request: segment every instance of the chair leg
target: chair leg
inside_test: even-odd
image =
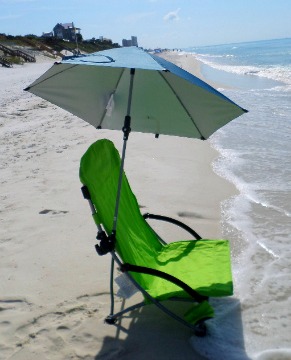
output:
[[[157,300],[152,298],[153,303],[161,310],[169,316],[185,326],[189,328],[193,331],[196,336],[200,336],[201,337],[205,336],[207,332],[207,328],[206,327],[205,322],[207,318],[201,320],[195,324],[194,325],[186,321],[181,317],[170,310]]]
[[[106,317],[105,321],[106,323],[111,325],[116,323],[119,317],[120,317],[126,313],[137,309],[142,307],[146,305],[145,301],[138,303],[127,308],[121,311],[114,314],[111,314]]]
[[[130,311],[132,311],[145,305],[145,302],[141,302],[132,306],[129,307],[119,312],[115,313],[114,312],[114,266],[115,262],[114,257],[112,257],[111,262],[110,281],[110,297],[111,301],[110,314],[105,318],[105,322],[108,324],[112,324],[111,325],[116,323],[119,317]]]
[[[154,300],[156,301],[152,304],[155,305],[161,310],[169,316],[192,330],[196,336],[203,337],[207,334],[207,328],[205,324],[205,320],[200,321],[194,325],[192,325],[160,303],[161,302]],[[135,310],[144,306],[147,305],[145,302],[141,302],[137,304],[136,304],[125,309],[117,313],[108,315],[105,320],[106,323],[112,325],[116,323],[119,317],[120,317],[126,313]]]
[[[110,281],[110,295],[111,301],[110,316],[114,314],[114,265],[115,263],[113,257],[111,260],[111,264]]]
[[[202,320],[200,321],[196,324],[194,325],[195,329],[194,330],[194,334],[199,337],[203,337],[207,335],[207,327],[205,323],[205,320]]]
[[[127,271],[128,276],[138,289],[140,290],[143,295],[149,299],[151,303],[155,304],[161,310],[169,316],[192,330],[196,336],[200,336],[201,337],[206,335],[207,329],[205,323],[207,319],[203,319],[194,325],[186,321],[163,305],[162,303],[154,298],[137,283]],[[115,324],[120,316],[130,311],[132,311],[145,305],[147,303],[142,302],[127,308],[115,314],[114,313],[114,266],[115,260],[119,266],[121,263],[113,252],[112,253],[110,279],[110,289],[111,305],[111,309],[110,314],[106,317],[105,322],[108,324]]]

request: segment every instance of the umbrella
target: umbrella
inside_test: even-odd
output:
[[[97,52],[92,54],[64,58],[61,62],[56,63],[38,79],[25,89],[30,92],[70,112],[98,128],[122,130],[124,134],[122,157],[114,220],[113,231],[115,231],[118,211],[119,200],[126,148],[126,144],[130,131],[153,133],[157,138],[160,134],[180,136],[205,140],[218,129],[247,111],[201,80],[170,62],[159,57],[148,53],[137,47],[126,47]]]

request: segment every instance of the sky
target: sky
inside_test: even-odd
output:
[[[133,36],[137,36],[139,46],[147,48],[186,48],[192,46],[199,46],[283,38],[291,37],[291,0],[68,0],[0,0],[0,33],[12,35],[22,35],[33,34],[39,36],[44,32],[50,32],[57,23],[63,23],[74,22],[75,26],[81,28],[81,33],[84,39],[98,38],[102,36],[109,38],[114,42],[121,44],[123,38],[129,39]]]

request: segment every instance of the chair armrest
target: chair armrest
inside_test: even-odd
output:
[[[143,214],[144,219],[152,219],[164,221],[169,222],[178,226],[182,228],[188,232],[197,240],[198,240],[202,239],[200,235],[191,228],[185,224],[175,219],[168,217],[159,215],[149,214],[151,213],[147,213]]]
[[[120,266],[120,270],[123,272],[128,272],[126,271],[146,274],[160,277],[164,279],[173,283],[181,288],[187,293],[196,301],[200,303],[208,299],[208,297],[200,294],[195,290],[193,289],[188,285],[179,279],[169,274],[162,271],[142,266],[134,265],[127,263],[125,263]]]

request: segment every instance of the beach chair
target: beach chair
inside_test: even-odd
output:
[[[206,332],[205,320],[214,317],[214,312],[208,301],[209,297],[217,297],[230,296],[233,292],[229,244],[227,240],[217,240],[203,239],[191,228],[179,221],[164,216],[149,214],[142,215],[136,198],[132,192],[126,176],[123,171],[121,191],[116,233],[112,233],[112,225],[115,212],[117,186],[120,168],[120,156],[113,143],[105,138],[92,144],[83,156],[80,163],[80,179],[83,185],[82,190],[84,196],[89,202],[94,220],[98,228],[96,250],[99,255],[111,254],[111,276],[110,280],[111,302],[111,311],[105,321],[110,324],[114,324],[121,315],[148,304],[154,304],[166,313],[181,323],[194,330],[195,334],[203,336]],[[114,314],[114,266],[115,262],[124,275],[143,295],[143,301]],[[166,244],[146,221],[147,218],[170,222],[183,228],[191,235],[192,240],[174,242]],[[181,316],[169,309],[165,304],[165,300],[188,301],[193,303],[188,311]]]

